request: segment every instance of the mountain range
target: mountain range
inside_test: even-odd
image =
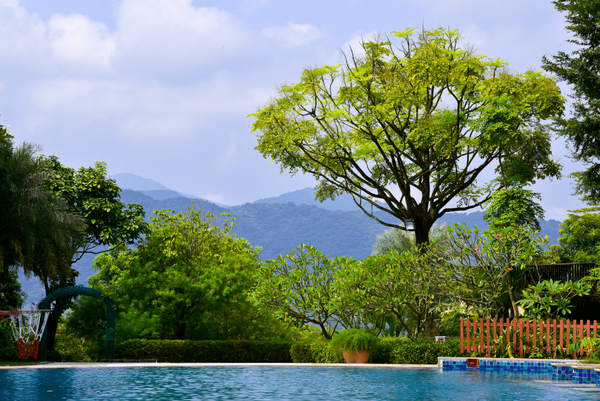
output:
[[[389,229],[365,215],[354,203],[348,194],[321,203],[315,200],[314,189],[308,188],[283,194],[278,197],[260,199],[252,203],[236,206],[221,205],[192,195],[186,195],[170,189],[156,181],[131,174],[117,174],[112,177],[122,189],[121,200],[126,203],[137,203],[143,206],[149,220],[154,210],[170,209],[176,212],[183,212],[190,206],[210,212],[216,216],[225,213],[236,219],[232,232],[239,237],[245,238],[253,247],[261,247],[261,258],[272,259],[291,250],[300,244],[313,245],[329,257],[342,256],[350,256],[356,259],[361,259],[371,254],[377,236]],[[483,219],[483,211],[468,213],[453,213],[444,215],[437,223],[442,224],[465,223],[470,227],[476,226],[481,229],[487,229],[487,224]],[[20,280],[24,289],[28,294],[28,302],[37,302],[43,298],[44,290],[35,278],[27,279],[21,276]],[[87,255],[74,266],[80,273],[76,283],[85,285],[94,272],[91,268],[94,256]],[[542,235],[548,235],[554,245],[558,238],[559,222],[555,220],[542,221],[541,220]],[[383,213],[376,213],[380,217],[384,217]]]

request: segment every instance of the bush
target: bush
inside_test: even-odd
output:
[[[392,359],[392,353],[399,347],[403,344],[412,342],[406,337],[380,337],[378,345],[374,353],[372,354],[370,359],[372,363],[385,364],[394,362],[390,362]]]
[[[0,320],[0,348],[9,348],[16,347],[16,343],[13,336],[12,329],[12,324],[10,318],[5,318]]]
[[[453,357],[466,356],[460,350],[460,340],[456,339],[450,339],[444,343],[438,343],[431,339],[419,339],[415,341],[409,341],[401,343],[394,347],[390,354],[390,358],[388,363],[399,364],[438,364],[437,357]]]
[[[332,352],[329,341],[326,339],[319,333],[309,332],[305,331],[300,333],[296,341],[290,348],[290,352],[293,362],[298,363],[334,363],[343,362],[343,358],[341,359]]]
[[[171,362],[292,362],[290,351],[291,343],[280,341],[248,341],[228,340],[206,341],[172,340],[156,340],[132,339],[119,344],[116,348],[117,359],[154,359]]]
[[[0,348],[0,360],[11,361],[15,361],[19,359],[19,353],[17,347],[15,346],[16,347],[6,348]]]

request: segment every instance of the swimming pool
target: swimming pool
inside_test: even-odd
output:
[[[490,373],[475,371],[461,371],[443,372],[437,369],[374,369],[307,367],[264,367],[245,366],[239,367],[99,368],[39,369],[9,369],[0,371],[0,401],[17,399],[53,401],[58,400],[276,400],[406,400],[410,399],[429,400],[465,400],[498,399],[525,400],[600,400],[600,390],[593,385],[580,385],[552,382],[549,375],[532,374]]]

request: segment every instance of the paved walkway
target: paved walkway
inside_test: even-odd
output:
[[[54,363],[42,363],[35,365],[5,366],[0,366],[0,369],[50,369],[73,368],[139,368],[182,367],[195,367],[199,368],[204,367],[283,367],[287,368],[306,367],[322,367],[345,368],[365,368],[374,369],[378,368],[393,369],[412,369],[419,368],[438,369],[438,365],[419,365],[397,364],[342,364],[290,363],[166,363],[130,362],[126,363],[120,362],[100,362],[96,363],[82,362],[56,362]]]

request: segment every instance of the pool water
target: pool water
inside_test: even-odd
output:
[[[457,371],[445,372],[435,369],[377,369],[298,367],[177,367],[173,368],[105,368],[27,369],[0,370],[0,400],[127,400],[365,400],[468,400],[497,399],[520,400],[600,400],[600,390],[593,385],[578,385],[562,382],[552,382],[549,375],[496,373],[485,373],[477,371]]]

